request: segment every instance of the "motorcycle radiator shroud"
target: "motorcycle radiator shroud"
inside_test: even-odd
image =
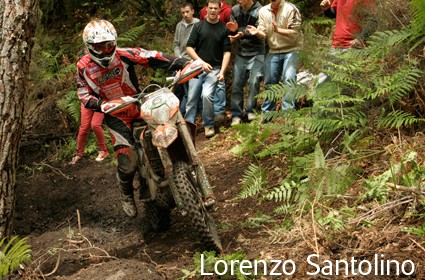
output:
[[[179,99],[167,88],[162,88],[146,96],[142,105],[140,114],[144,121],[150,126],[154,128],[152,132],[152,142],[154,146],[166,148],[178,137],[178,131],[176,127],[177,113],[179,110]]]

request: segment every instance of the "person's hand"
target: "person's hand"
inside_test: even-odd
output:
[[[228,37],[232,40],[240,39],[240,38],[244,37],[244,36],[242,32],[239,32],[235,35],[229,35]]]
[[[212,70],[213,69],[211,65],[208,63],[204,61],[202,64],[202,67],[203,71],[207,72],[205,73],[210,73]]]
[[[217,74],[217,79],[219,82],[224,81],[224,77],[225,79],[224,74],[225,73],[220,72]]]
[[[257,28],[256,27],[251,25],[247,25],[246,29],[248,33],[255,36],[258,32]]]
[[[230,21],[226,23],[226,27],[232,32],[236,32],[238,29],[238,23],[235,21],[231,22],[233,21]]]
[[[330,8],[331,6],[332,1],[330,0],[322,0],[320,4],[320,8],[321,6],[322,10],[326,10]]]

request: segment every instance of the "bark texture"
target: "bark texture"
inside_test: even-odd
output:
[[[38,0],[1,0],[0,7],[0,239],[10,235],[12,228],[12,219],[15,201],[15,196],[14,191],[16,180],[16,172],[18,160],[19,144],[23,129],[24,101],[25,93],[27,89],[29,67],[38,10]]]

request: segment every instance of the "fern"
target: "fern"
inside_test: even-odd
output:
[[[421,119],[414,116],[409,113],[403,111],[397,110],[396,110],[389,113],[384,117],[378,120],[378,127],[401,128],[399,127],[405,126],[409,126],[416,123],[425,121],[425,119]]]
[[[391,105],[400,100],[414,90],[417,84],[421,78],[423,76],[424,72],[417,68],[417,62],[411,60],[411,63],[403,65],[400,70],[395,72],[391,75],[387,75],[382,77],[378,77],[374,83],[375,90],[370,91],[365,97],[369,99],[374,99],[380,96],[384,95],[388,96]]]
[[[287,205],[292,205],[298,202],[299,202],[300,196],[300,191],[299,193],[298,188],[299,186],[293,181],[289,182],[283,182],[280,186],[275,188],[266,195],[267,200],[273,200],[276,202],[282,202]]]
[[[378,53],[381,57],[389,53],[393,47],[399,44],[404,41],[408,38],[410,34],[404,30],[386,30],[388,31],[376,32],[370,36],[370,42],[369,40],[370,46],[369,53],[377,51],[375,57]]]
[[[27,243],[28,239],[26,238],[19,239],[18,236],[14,236],[9,242],[5,244],[6,238],[5,238],[0,241],[0,277],[6,276],[7,274],[11,273],[17,269],[22,264],[31,261],[31,247]]]
[[[258,194],[265,189],[266,185],[266,174],[264,169],[260,166],[254,165],[255,164],[250,164],[243,174],[242,181],[242,189],[240,193],[236,198],[243,199],[254,196]]]
[[[264,129],[260,129],[260,126],[258,122],[253,122],[250,124],[242,124],[233,128],[236,132],[235,137],[240,143],[232,148],[231,152],[237,156],[241,156],[245,154],[251,155],[251,156],[255,155],[255,151],[259,148],[265,146],[264,142],[270,137],[272,131],[272,127],[265,127]]]
[[[118,38],[118,45],[122,45],[123,46],[128,45],[126,46],[133,45],[134,45],[141,36],[145,28],[145,24],[138,26],[132,28],[121,34],[120,35]]]
[[[271,216],[264,214],[260,212],[256,212],[256,213],[253,217],[249,217],[246,221],[242,223],[242,226],[250,228],[255,228],[259,227],[264,223],[274,222],[275,221]]]
[[[417,40],[410,49],[411,50],[415,49],[418,46],[422,45],[425,41],[425,2],[422,0],[412,0],[410,4],[412,9],[413,19],[410,26],[410,30],[409,30],[411,35],[409,41],[409,42],[413,42]]]
[[[79,125],[81,116],[80,111],[81,102],[79,99],[76,91],[69,91],[65,93],[65,94],[61,99],[57,101],[58,108],[65,112],[69,114],[75,122],[75,123]]]

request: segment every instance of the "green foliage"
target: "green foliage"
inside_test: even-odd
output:
[[[422,218],[423,222],[421,226],[414,226],[408,227],[403,229],[403,231],[408,233],[410,234],[414,234],[420,237],[421,237],[425,236],[425,213],[417,213],[419,214],[414,214],[411,216]],[[424,199],[421,203],[422,210],[424,209],[425,205],[425,201]]]
[[[385,117],[382,118],[378,120],[378,127],[382,127],[383,126],[391,128],[399,128],[412,125],[413,124],[420,122],[424,122],[425,120],[425,119],[421,119],[414,116],[407,112],[399,110],[394,110],[385,115]],[[385,114],[385,109],[383,108],[381,112]]]
[[[420,0],[412,0],[410,4],[411,5],[411,9],[413,13],[413,19],[410,26],[409,27],[410,35],[409,42],[413,43],[413,46],[409,50],[413,50],[417,47],[422,45],[425,41],[425,5],[424,1]]]
[[[265,189],[266,185],[266,174],[264,169],[260,166],[254,165],[255,164],[250,164],[243,174],[242,183],[242,190],[236,198],[243,199],[254,196],[258,194]]]
[[[250,228],[255,228],[259,227],[263,224],[265,223],[274,222],[275,220],[270,216],[257,211],[255,215],[253,216],[248,218],[247,221],[243,222],[242,225],[242,226]]]
[[[72,90],[74,91],[69,91],[65,93],[63,97],[57,101],[57,105],[59,109],[66,113],[70,115],[75,124],[79,124],[80,123],[81,113],[81,102],[78,97],[77,92],[78,91]]]
[[[296,159],[297,165],[300,169],[304,169],[308,172],[305,173],[308,179],[306,182],[308,190],[314,190],[316,199],[320,199],[324,194],[329,195],[337,195],[343,193],[353,181],[351,173],[350,164],[343,160],[337,162],[333,164],[328,163],[319,143],[317,143],[314,151],[311,153]],[[296,169],[292,172],[296,174],[301,171]]]
[[[298,205],[298,207],[303,204],[306,198],[306,191],[305,185],[295,183],[294,181],[288,182],[285,181],[277,187],[274,188],[266,194],[265,198],[269,200],[273,200],[280,204],[275,210],[276,213],[281,214],[287,215],[295,212],[294,207]]]
[[[129,29],[122,33],[118,36],[117,44],[120,46],[134,46],[136,43],[140,38],[145,30],[145,24],[143,24]]]
[[[399,101],[404,97],[408,96],[410,92],[412,92],[424,73],[424,72],[417,68],[418,64],[415,60],[407,60],[408,63],[401,65],[401,67],[392,73],[388,75],[376,78],[373,82],[373,87],[369,90],[371,91],[364,96],[369,99],[374,99],[378,97],[386,96],[392,105]]]
[[[331,210],[326,217],[320,217],[320,215],[317,219],[318,223],[323,227],[329,227],[330,230],[335,231],[339,231],[343,229],[344,229],[345,223],[345,222],[336,210]]]
[[[408,227],[402,230],[410,234],[413,234],[418,236],[421,237],[425,236],[425,223],[423,223],[422,226],[418,227]],[[425,214],[422,214],[421,217],[425,217]]]
[[[401,182],[408,183],[407,186],[411,187],[419,187],[420,181],[425,177],[424,173],[425,167],[417,164],[417,158],[418,154],[414,151],[410,151],[404,155],[402,160],[393,164],[389,169],[377,176],[365,180],[365,192],[360,198],[361,200],[368,199],[373,199],[384,202],[388,199],[390,188],[385,184],[388,182],[394,183],[395,185]],[[412,182],[415,182],[413,186],[411,186]],[[411,168],[412,165],[417,168]],[[416,180],[412,180],[413,177]]]
[[[10,241],[6,243],[6,237],[0,241],[0,277],[6,276],[6,275],[11,273],[18,269],[20,264],[26,263],[31,261],[31,248],[28,244],[28,239],[26,238],[19,239],[18,236],[15,236],[10,239]]]
[[[253,122],[250,124],[243,124],[233,127],[236,132],[235,137],[240,143],[232,148],[231,152],[237,156],[241,156],[247,154],[253,156],[256,154],[256,151],[265,146],[265,141],[270,137],[271,133],[271,128],[267,127],[261,130],[258,122]]]

